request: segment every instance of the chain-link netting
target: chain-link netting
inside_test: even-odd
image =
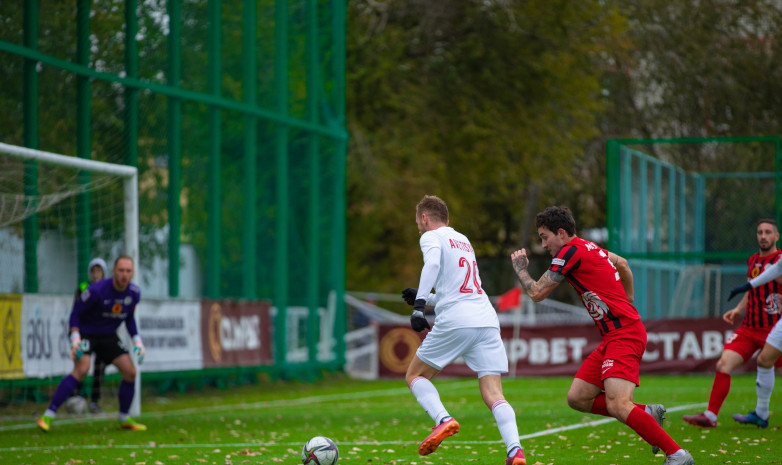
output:
[[[778,220],[781,215],[779,193],[779,138],[700,139],[699,140],[637,141],[609,144],[609,170],[615,174],[608,179],[610,248],[629,259],[634,272],[636,304],[644,316],[655,317],[717,315],[726,309],[725,298],[729,289],[745,280],[747,258],[757,250],[756,224],[762,218]]]

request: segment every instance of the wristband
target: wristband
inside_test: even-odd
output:
[[[70,334],[70,339],[72,343],[73,344],[77,343],[82,340],[81,339],[80,333],[79,331],[75,331]]]
[[[133,336],[133,340],[136,345],[143,345],[142,339],[140,335],[137,334]]]

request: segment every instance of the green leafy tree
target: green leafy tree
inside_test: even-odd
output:
[[[413,208],[424,194],[439,194],[449,204],[452,224],[470,237],[480,256],[505,260],[510,250],[528,243],[535,222],[529,219],[545,204],[567,202],[568,185],[576,180],[585,142],[599,135],[595,117],[604,109],[600,86],[605,50],[623,47],[625,22],[615,9],[600,2],[494,2],[460,1],[424,2],[399,0],[386,2],[351,2],[349,7],[348,58],[348,114],[351,137],[348,166],[349,226],[348,286],[392,291],[417,279],[421,261]],[[486,286],[493,286],[484,271]]]

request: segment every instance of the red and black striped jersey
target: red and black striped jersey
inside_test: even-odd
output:
[[[767,328],[769,331],[780,318],[782,299],[782,285],[773,280],[768,283],[752,289],[749,292],[747,304],[743,325],[752,328]],[[768,267],[776,263],[782,254],[779,249],[775,253],[762,257],[757,252],[749,258],[747,276],[748,280],[756,277]]]
[[[616,268],[610,261],[608,252],[592,242],[584,240],[579,237],[575,237],[560,249],[553,259],[549,270],[563,275],[579,294],[589,314],[593,319],[600,332],[604,336],[615,330],[629,325],[641,319],[637,310],[628,299]]]

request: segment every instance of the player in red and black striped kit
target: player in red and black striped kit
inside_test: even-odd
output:
[[[709,398],[707,410],[701,414],[683,416],[684,421],[699,427],[710,428],[716,427],[718,413],[730,390],[732,372],[753,356],[756,350],[762,349],[769,333],[774,325],[780,319],[782,286],[776,280],[747,291],[737,306],[723,314],[723,319],[732,326],[746,309],[742,324],[727,340],[717,364],[717,369]],[[780,237],[776,221],[769,219],[762,219],[757,223],[756,232],[759,250],[748,259],[747,280],[752,279],[779,260],[782,252],[775,246]],[[775,367],[782,367],[782,358],[777,360]]]
[[[665,465],[691,465],[695,463],[691,454],[679,446],[662,428],[665,410],[661,404],[645,405],[632,402],[635,388],[639,385],[640,362],[646,347],[647,338],[645,328],[637,311],[632,303],[634,291],[632,273],[625,259],[575,235],[575,221],[567,207],[550,207],[536,216],[536,224],[543,247],[554,257],[548,270],[538,281],[533,280],[527,270],[529,261],[524,248],[510,255],[518,278],[527,294],[536,302],[543,300],[563,281],[567,280],[578,293],[601,334],[602,342],[586,359],[577,372],[567,395],[569,406],[576,410],[615,418],[627,425],[653,446],[654,453],[661,449],[666,453]]]

